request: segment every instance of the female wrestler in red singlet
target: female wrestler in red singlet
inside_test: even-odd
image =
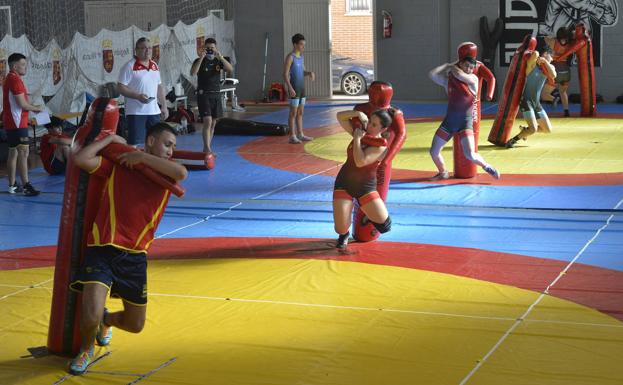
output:
[[[336,178],[333,197],[333,209],[335,229],[339,236],[337,243],[338,248],[343,249],[347,247],[353,208],[353,199],[357,199],[362,210],[375,227],[381,233],[385,233],[391,230],[391,221],[384,202],[380,197],[376,189],[376,175],[377,169],[387,150],[387,140],[381,136],[391,124],[393,111],[384,109],[373,112],[369,121],[364,113],[357,111],[341,111],[336,115],[340,124],[353,138],[347,150],[347,160],[341,168]],[[357,121],[353,122],[354,118],[360,119],[361,127]]]

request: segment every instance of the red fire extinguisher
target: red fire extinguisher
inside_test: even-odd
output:
[[[384,10],[382,11],[383,19],[383,38],[391,38],[392,34],[392,17],[390,12]]]

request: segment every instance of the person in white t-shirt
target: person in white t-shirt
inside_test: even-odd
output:
[[[125,112],[128,129],[127,144],[136,145],[144,143],[147,129],[157,123],[168,118],[168,112],[165,99],[165,92],[161,82],[160,72],[157,63],[152,60],[152,46],[149,38],[141,37],[135,44],[135,57],[124,65],[120,71],[118,85],[119,93],[125,97]]]

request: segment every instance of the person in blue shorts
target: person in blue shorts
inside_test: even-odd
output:
[[[290,137],[289,142],[293,144],[298,144],[304,141],[309,141],[314,138],[307,136],[303,133],[303,115],[306,98],[305,89],[305,77],[309,77],[312,81],[315,80],[315,74],[305,69],[303,52],[305,48],[305,39],[302,34],[298,33],[292,37],[293,51],[286,56],[284,66],[283,74],[287,92],[289,97],[289,104],[290,108],[288,121]]]
[[[551,123],[547,115],[540,102],[540,94],[546,82],[554,83],[556,76],[556,72],[555,67],[551,64],[552,60],[551,51],[549,47],[545,46],[542,50],[541,56],[536,50],[527,61],[526,72],[526,80],[520,103],[520,109],[528,126],[521,126],[521,131],[506,143],[506,148],[513,148],[519,140],[527,140],[527,138],[537,132],[550,133],[552,129]]]
[[[431,143],[430,154],[433,161],[438,169],[438,173],[431,180],[442,180],[450,178],[441,151],[445,145],[455,134],[459,135],[465,158],[483,168],[483,170],[496,179],[500,179],[500,174],[496,168],[489,164],[485,160],[476,150],[473,127],[474,118],[477,113],[477,98],[478,78],[473,72],[477,62],[474,58],[468,56],[457,62],[444,64],[430,71],[429,76],[435,83],[441,86],[446,90],[448,97],[448,105],[445,118],[436,132]]]

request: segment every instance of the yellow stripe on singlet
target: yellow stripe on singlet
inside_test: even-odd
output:
[[[114,240],[116,231],[116,215],[115,210],[114,187],[114,183],[117,166],[114,166],[111,175],[108,180],[107,191],[109,198],[109,204],[110,226],[110,231],[111,237],[110,242],[114,244]]]
[[[155,227],[155,223],[158,217],[164,208],[168,197],[169,192],[165,190],[165,192],[158,208],[153,215],[151,220],[144,228],[140,234],[134,246],[136,248],[141,243],[147,232]],[[153,239],[148,242],[148,243],[145,247],[146,250],[153,241]]]
[[[95,244],[99,244],[100,242],[100,236],[99,229],[96,223],[93,223],[92,231],[93,239]]]

